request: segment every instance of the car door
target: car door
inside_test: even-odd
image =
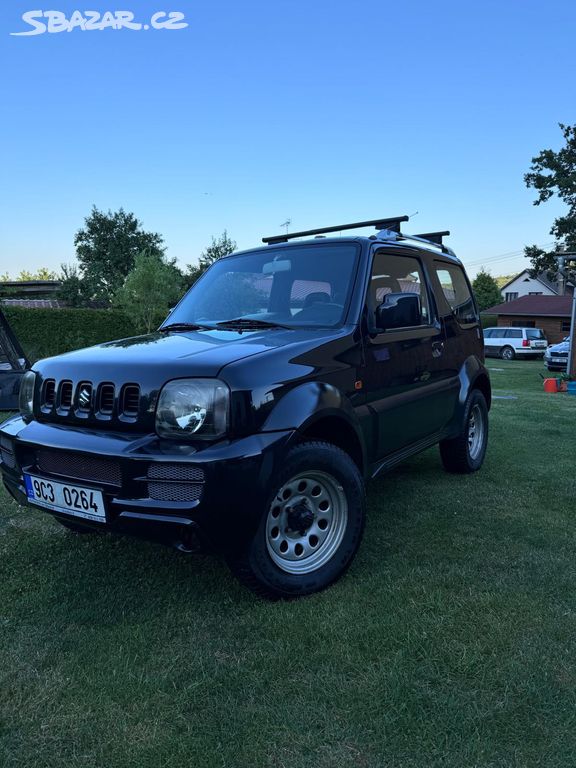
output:
[[[486,329],[483,333],[484,343],[484,347],[485,355],[488,356],[494,354],[492,336],[494,329]]]
[[[485,344],[486,354],[497,356],[499,356],[501,348],[503,347],[505,343],[504,339],[506,331],[506,328],[496,328],[491,331],[490,337]]]
[[[29,367],[29,363],[3,312],[0,311],[0,411],[17,410],[18,406],[18,396],[21,378]]]
[[[437,434],[453,415],[458,388],[457,382],[443,363],[444,337],[423,265],[419,258],[379,249],[374,255],[366,301],[368,328],[364,341],[364,366],[361,376],[368,406],[376,416],[377,432],[374,448],[375,456],[380,459],[413,444]],[[408,293],[417,294],[420,299],[419,322],[411,326],[382,330],[376,327],[376,309],[388,294]]]

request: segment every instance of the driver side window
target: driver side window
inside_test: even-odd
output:
[[[430,323],[430,309],[426,285],[419,261],[412,257],[390,254],[389,252],[379,251],[374,256],[369,290],[368,303],[374,324],[376,324],[375,310],[384,301],[387,294],[395,293],[408,293],[417,294],[420,300],[420,325],[426,325]]]

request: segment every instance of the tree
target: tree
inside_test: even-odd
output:
[[[499,289],[501,289],[507,284],[515,277],[517,273],[514,274],[498,276],[494,278]]]
[[[480,312],[502,302],[501,293],[496,281],[483,267],[473,281],[472,286]]]
[[[15,281],[20,282],[38,280],[54,281],[58,279],[57,274],[53,271],[45,267],[41,267],[35,272],[31,272],[27,270],[21,270],[17,277],[16,276]],[[6,272],[0,276],[0,280],[4,282],[12,281],[9,274],[10,273]]]
[[[524,177],[526,187],[536,189],[538,196],[533,205],[539,205],[556,196],[567,205],[568,210],[566,214],[555,219],[550,232],[556,240],[555,250],[547,252],[534,245],[525,248],[525,255],[530,259],[532,266],[531,273],[533,277],[545,271],[550,279],[555,279],[557,272],[557,262],[554,255],[562,246],[571,251],[576,251],[576,124],[571,126],[559,124],[565,141],[565,146],[556,152],[548,148],[532,159],[530,170]],[[572,269],[570,276],[573,281],[576,277],[576,269]]]
[[[76,266],[72,265],[62,264],[60,277],[61,285],[58,291],[58,298],[70,307],[82,307],[90,304],[90,292],[87,283],[82,279]]]
[[[188,287],[198,280],[201,275],[217,260],[231,253],[236,249],[237,245],[235,241],[228,237],[228,233],[225,229],[218,239],[212,238],[212,243],[200,254],[198,265],[187,265],[187,271],[185,275],[185,279]]]
[[[74,240],[82,280],[86,282],[86,291],[95,299],[111,299],[121,287],[134,266],[137,255],[145,251],[159,258],[164,255],[163,239],[160,234],[143,231],[141,222],[131,213],[127,213],[121,208],[116,212],[104,213],[93,206],[90,216],[85,218],[85,227],[76,233]]]
[[[182,292],[182,274],[173,261],[169,262],[163,256],[144,251],[135,257],[134,267],[127,277],[122,288],[118,290],[114,299],[114,304],[123,310],[135,323],[142,330],[148,333],[164,318],[170,306],[178,300]]]

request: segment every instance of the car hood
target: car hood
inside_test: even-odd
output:
[[[228,364],[289,345],[314,347],[324,337],[339,333],[334,331],[305,329],[299,330],[269,329],[246,332],[217,330],[157,333],[110,342],[82,349],[41,361],[33,367],[44,378],[83,380],[133,381],[140,383],[143,378],[153,378],[160,384],[171,378],[188,376],[215,377]]]
[[[561,342],[554,345],[549,346],[547,351],[552,352],[568,352],[570,348],[569,342]]]

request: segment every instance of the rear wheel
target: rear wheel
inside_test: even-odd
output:
[[[445,440],[440,443],[441,458],[445,468],[450,472],[459,473],[472,473],[481,467],[485,457],[488,439],[488,410],[485,398],[479,390],[472,390],[466,402],[460,434],[453,439]]]
[[[501,349],[500,353],[500,357],[505,360],[513,360],[515,357],[515,352],[513,348],[509,346],[506,346]]]
[[[280,473],[272,482],[270,498],[256,534],[246,550],[229,558],[229,565],[237,577],[254,592],[269,599],[289,598],[307,595],[326,588],[340,577],[350,564],[358,548],[364,527],[365,509],[365,496],[362,478],[357,466],[345,452],[329,443],[321,442],[307,442],[295,446],[289,453]]]

